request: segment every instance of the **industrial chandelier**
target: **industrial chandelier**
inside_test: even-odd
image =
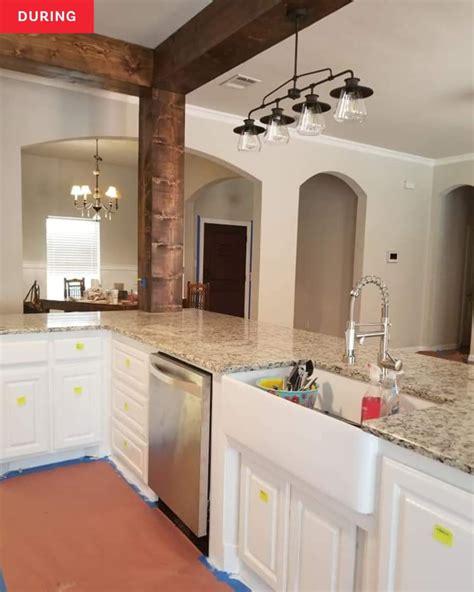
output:
[[[298,56],[299,28],[300,20],[306,16],[307,12],[305,8],[290,10],[287,15],[295,22],[295,35],[294,68],[293,76],[264,96],[260,105],[250,110],[242,125],[232,130],[239,135],[238,150],[243,151],[261,151],[260,134],[264,133],[263,139],[266,144],[271,145],[285,144],[289,142],[289,134],[288,127],[295,122],[295,118],[289,116],[284,113],[280,103],[287,99],[295,100],[301,97],[302,93],[308,91],[303,102],[297,103],[291,108],[299,115],[296,129],[299,134],[305,136],[316,136],[321,134],[325,127],[324,113],[331,109],[330,105],[319,100],[319,95],[314,92],[317,86],[343,76],[347,76],[344,80],[344,85],[330,91],[330,96],[339,99],[333,116],[337,123],[361,123],[365,121],[367,114],[364,99],[369,97],[374,93],[370,87],[361,86],[353,71],[349,69],[334,74],[332,68],[325,68],[300,74],[298,72]],[[311,83],[301,88],[297,86],[297,81],[304,77],[327,73],[326,77]],[[260,122],[265,124],[265,128],[256,124],[252,115],[256,112],[271,106],[271,113],[260,118]],[[275,98],[271,96],[289,83],[293,83],[286,94]]]
[[[101,221],[101,216],[100,212],[103,210],[105,219],[111,220],[114,210],[118,210],[118,204],[119,194],[115,186],[109,186],[104,196],[108,199],[108,203],[104,203],[99,186],[100,167],[100,163],[103,159],[99,156],[99,140],[96,138],[96,152],[94,156],[96,163],[93,173],[95,177],[95,186],[93,195],[88,185],[73,185],[71,189],[71,195],[74,196],[74,205],[76,209],[80,210],[83,217],[85,212],[89,218],[91,208],[95,213],[92,220]]]

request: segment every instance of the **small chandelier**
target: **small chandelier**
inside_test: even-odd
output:
[[[103,200],[99,185],[100,167],[100,163],[103,159],[100,157],[98,148],[99,140],[96,138],[96,152],[94,156],[96,163],[93,173],[95,177],[95,185],[93,195],[88,185],[73,185],[70,192],[74,199],[74,205],[76,209],[80,210],[83,217],[85,212],[89,218],[91,208],[95,213],[92,220],[101,221],[101,211],[103,210],[105,219],[111,220],[114,211],[118,210],[118,203],[119,195],[116,187],[110,185],[104,195],[108,200],[108,204]]]
[[[319,100],[319,96],[313,91],[317,86],[345,75],[344,85],[330,91],[330,96],[339,100],[333,117],[337,123],[362,123],[366,120],[367,114],[364,99],[370,97],[373,93],[373,89],[359,85],[359,80],[351,69],[347,69],[335,74],[331,68],[325,68],[300,74],[298,72],[298,60],[299,26],[300,20],[306,16],[307,11],[304,7],[288,11],[288,17],[295,22],[294,75],[263,97],[260,105],[250,110],[242,126],[237,127],[232,131],[239,135],[238,146],[238,151],[261,151],[261,142],[259,136],[263,134],[263,142],[268,145],[279,145],[288,143],[290,138],[288,127],[295,122],[294,118],[284,114],[279,104],[286,99],[297,100],[305,91],[309,91],[304,101],[293,105],[292,110],[298,114],[298,121],[296,125],[296,131],[303,136],[316,136],[322,134],[325,127],[324,113],[331,109],[330,105]],[[297,86],[297,81],[304,77],[317,75],[326,73],[326,77],[311,83],[301,88]],[[271,114],[263,116],[260,120],[266,127],[258,126],[252,116],[255,112],[271,106]],[[275,98],[271,97],[289,83],[293,83],[286,94]]]

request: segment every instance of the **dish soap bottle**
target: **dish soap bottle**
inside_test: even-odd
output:
[[[395,373],[389,372],[382,380],[381,387],[382,385],[381,404],[381,416],[390,416],[398,413],[400,409],[400,400],[398,387]]]

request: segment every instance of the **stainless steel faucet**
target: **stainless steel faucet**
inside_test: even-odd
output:
[[[362,344],[366,338],[375,337],[380,337],[380,345],[377,363],[381,370],[382,377],[385,377],[387,370],[401,371],[403,364],[401,360],[393,358],[388,350],[389,346],[390,332],[389,307],[389,296],[387,287],[379,277],[367,275],[363,277],[351,290],[350,316],[345,333],[346,349],[344,356],[344,361],[349,364],[354,364],[356,360],[355,349],[355,343],[357,339]],[[363,287],[372,284],[379,288],[382,297],[381,320],[379,323],[355,323],[354,316],[355,303],[360,294]],[[377,327],[377,329],[370,331],[357,331],[362,327]]]

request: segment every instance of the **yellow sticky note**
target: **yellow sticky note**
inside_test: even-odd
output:
[[[129,409],[129,407],[128,402],[124,402],[124,405],[123,406],[125,411],[128,411]]]
[[[452,531],[436,523],[433,528],[432,535],[433,539],[446,546],[451,547],[453,546],[453,539],[454,537]]]
[[[26,405],[27,400],[26,396],[20,396],[16,398],[17,405],[21,407]]]
[[[127,448],[128,446],[128,442],[125,440],[123,440],[123,448]]]
[[[264,490],[260,490],[259,493],[259,497],[262,502],[267,503],[268,503],[269,498],[269,494],[265,491]]]
[[[84,350],[85,346],[84,343],[80,342],[77,342],[75,345],[76,350],[80,351]]]
[[[124,363],[124,364],[126,368],[130,368],[131,362],[129,358],[125,358]]]
[[[79,395],[81,395],[83,391],[83,388],[80,386],[75,386],[73,389],[74,394]]]

